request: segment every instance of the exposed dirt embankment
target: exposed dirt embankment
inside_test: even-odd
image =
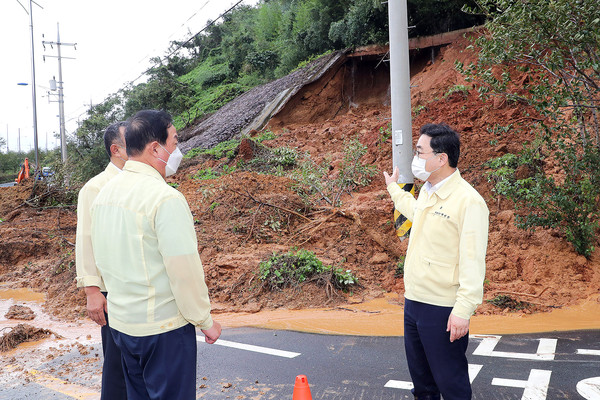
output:
[[[396,268],[406,250],[407,242],[395,238],[391,221],[392,209],[380,172],[370,185],[342,198],[343,206],[334,210],[316,206],[307,210],[289,178],[250,172],[235,172],[213,180],[197,180],[191,178],[197,171],[226,161],[196,160],[187,164],[171,181],[179,184],[179,190],[186,196],[195,219],[200,251],[216,311],[256,311],[266,308],[296,308],[340,304],[350,299],[354,302],[379,296],[385,292],[403,293],[402,276],[396,276]],[[490,229],[485,300],[503,294],[534,304],[523,312],[542,311],[573,304],[600,292],[600,259],[597,252],[588,260],[576,254],[568,243],[554,230],[522,231],[515,228],[513,206],[507,201],[495,197],[486,176],[488,159],[518,150],[528,137],[526,128],[530,121],[521,106],[498,100],[483,103],[475,90],[461,90],[449,95],[450,89],[458,85],[470,85],[454,69],[454,60],[469,64],[476,56],[466,50],[467,40],[443,48],[434,62],[422,62],[423,68],[413,71],[412,84],[413,109],[418,112],[413,121],[413,137],[417,137],[419,127],[428,122],[446,122],[462,133],[463,150],[459,166],[463,175],[486,199],[490,212]],[[357,136],[369,149],[363,161],[374,165],[381,171],[391,169],[391,142],[386,130],[390,121],[385,64],[361,64],[357,59],[302,89],[270,123],[276,138],[262,144],[272,147],[286,146],[309,152],[317,161],[326,155],[332,158],[331,174],[335,175],[343,155],[345,139]],[[76,217],[74,209],[35,209],[19,206],[27,195],[27,186],[0,189],[0,237],[0,281],[48,292],[47,309],[59,317],[80,318],[85,308],[85,297],[75,289],[73,258]],[[351,293],[328,296],[323,290],[313,286],[270,293],[260,290],[255,272],[259,263],[276,251],[286,251],[295,246],[311,250],[327,264],[339,264],[359,276],[361,286]],[[524,128],[524,134],[499,134],[493,127],[510,125]],[[502,313],[503,309],[484,303],[477,313]]]

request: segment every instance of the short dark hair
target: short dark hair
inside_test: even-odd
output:
[[[171,115],[164,111],[154,110],[143,110],[138,112],[128,121],[125,136],[127,151],[128,156],[135,156],[141,154],[144,150],[147,144],[156,141],[161,144],[165,144],[168,137],[167,129],[172,125],[172,119]]]
[[[438,124],[427,124],[422,127],[420,131],[421,135],[428,135],[431,139],[430,145],[434,153],[446,153],[448,157],[449,167],[456,168],[458,164],[458,160],[460,156],[460,138],[457,132],[444,123]]]
[[[112,144],[119,144],[125,146],[123,142],[119,131],[121,127],[126,126],[126,122],[122,121],[121,122],[117,122],[110,125],[106,128],[104,135],[104,143],[107,154],[110,160],[112,156],[110,148]]]

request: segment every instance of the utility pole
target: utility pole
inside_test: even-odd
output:
[[[76,50],[76,43],[62,43],[60,40],[59,24],[57,22],[57,41],[53,42],[43,41],[44,49],[46,44],[48,44],[53,48],[54,44],[57,46],[58,56],[47,56],[58,58],[59,79],[58,84],[58,93],[59,113],[60,129],[61,151],[61,159],[64,164],[67,160],[66,135],[65,130],[64,100],[62,70],[62,58],[75,59],[70,57],[62,57],[61,52],[61,46],[65,45],[68,46],[73,46]],[[46,56],[44,55],[44,61]]]
[[[36,93],[35,68],[34,34],[33,21],[33,8],[32,6],[33,0],[29,0],[29,5],[30,28],[31,36],[31,63],[32,85],[32,94],[33,116],[34,147],[35,149],[35,171],[34,176],[36,176],[39,171],[38,148],[37,116]],[[19,152],[20,150],[20,139],[19,141]]]
[[[18,128],[18,152],[21,153],[21,130],[22,129]]]
[[[414,194],[414,178],[411,170],[412,154],[412,136],[410,78],[407,0],[388,0],[389,28],[390,76],[392,127],[392,142],[393,168],[398,167],[399,171],[399,178],[397,183],[405,190]],[[401,238],[409,233],[412,222],[395,210],[394,221],[397,234]]]

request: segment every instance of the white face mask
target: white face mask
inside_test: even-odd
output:
[[[125,163],[128,159],[129,158],[125,159],[123,159],[120,155],[117,157]],[[116,144],[119,148],[123,149],[126,155],[126,148],[117,144]]]
[[[435,170],[430,172],[426,170],[426,164],[429,159],[434,158],[424,159],[421,158],[417,155],[415,155],[411,164],[411,169],[414,176],[419,179],[423,181],[427,181],[427,180],[433,172],[435,172],[441,168],[441,167]]]
[[[183,155],[178,147],[170,154],[166,148],[159,144],[159,146],[169,153],[169,157],[167,161],[165,161],[160,158],[158,159],[162,161],[166,164],[165,172],[165,176],[167,177],[175,174],[178,168],[183,157]]]

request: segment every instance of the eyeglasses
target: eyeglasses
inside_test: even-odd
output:
[[[422,155],[429,154],[433,153],[436,154],[438,153],[434,151],[426,152],[422,152],[417,149],[416,148],[413,152],[414,156],[416,156],[420,157]]]

